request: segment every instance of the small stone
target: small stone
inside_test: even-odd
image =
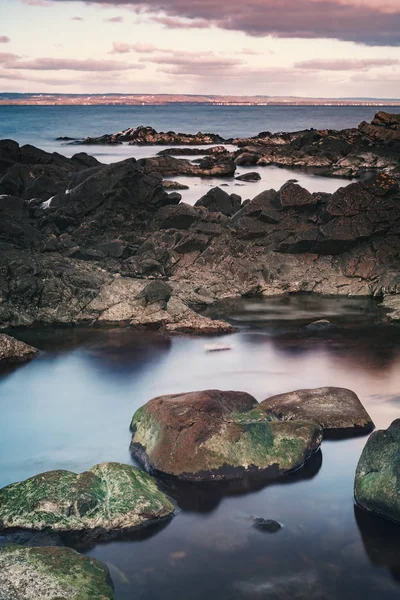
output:
[[[282,525],[278,522],[274,520],[266,519],[259,517],[252,517],[253,528],[254,528],[260,531],[271,533],[275,533],[282,529]]]

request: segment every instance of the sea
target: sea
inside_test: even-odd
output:
[[[41,358],[16,368],[0,371],[0,487],[49,470],[64,469],[80,472],[102,461],[117,461],[138,466],[129,453],[131,417],[140,406],[156,395],[215,388],[248,391],[260,401],[272,395],[298,389],[332,386],[346,387],[357,393],[378,428],[387,428],[400,414],[400,338],[398,328],[382,324],[379,306],[371,299],[298,295],[264,300],[254,299],[220,303],[210,315],[228,319],[239,331],[217,340],[231,349],[213,354],[205,350],[211,339],[203,336],[168,337],[129,328],[45,327],[12,330],[8,333],[43,350]],[[162,527],[77,549],[106,563],[111,571],[117,600],[357,600],[397,600],[400,596],[400,527],[355,507],[353,495],[355,468],[368,436],[325,439],[319,451],[298,471],[276,481],[195,484],[161,481],[160,486],[177,504],[176,516]],[[143,124],[166,130],[218,132],[222,135],[251,135],[263,130],[294,130],[309,127],[339,128],[356,126],[361,120],[370,120],[377,109],[361,107],[0,107],[0,136],[60,152],[81,151],[80,147],[62,146],[55,137],[97,135]],[[94,147],[94,152],[107,163],[139,152],[153,153],[159,149],[124,147],[116,149]],[[296,172],[295,177],[323,190],[348,183]],[[253,529],[253,517],[277,520],[283,527],[274,534]],[[264,184],[273,187],[279,179],[293,178],[293,171],[265,168]],[[316,333],[306,327],[311,321],[326,318],[338,327]],[[251,183],[244,190],[244,196],[253,197]]]

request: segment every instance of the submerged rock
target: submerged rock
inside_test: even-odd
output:
[[[252,182],[261,180],[261,175],[257,172],[249,172],[243,174],[236,177],[235,178],[236,180],[248,182]]]
[[[271,533],[275,533],[282,529],[282,525],[278,522],[274,520],[267,519],[260,517],[252,517],[252,523],[254,528],[260,531]]]
[[[258,402],[246,392],[208,390],[199,392],[156,397],[136,412],[131,423],[133,433],[131,453],[142,462],[146,469],[193,481],[234,479],[252,472],[269,472],[274,477],[302,466],[308,456],[319,447],[322,437],[322,430],[312,422],[270,422],[259,408]]]
[[[0,600],[115,600],[112,581],[107,566],[97,559],[81,555],[72,549],[55,547],[29,548],[12,544],[0,547]]]
[[[399,468],[400,446],[400,419],[396,419],[387,430],[380,430],[375,432],[370,436],[361,456],[357,467],[355,479],[355,499],[358,505],[365,509],[400,524],[400,473]]]
[[[0,334],[0,364],[15,363],[19,363],[28,361],[35,357],[39,354],[39,350],[6,334]]]
[[[131,466],[115,463],[102,463],[78,475],[68,471],[51,471],[36,476],[19,483],[12,484],[0,490],[0,530],[5,531],[15,528],[59,532],[85,533],[89,531],[99,536],[127,532],[161,519],[169,518],[173,513],[174,507],[164,494],[158,490],[156,483],[150,476]]]
[[[326,387],[322,388],[299,390],[270,397],[260,403],[260,407],[268,414],[284,420],[307,420],[317,423],[325,430],[352,430],[356,432],[363,431],[368,432],[373,430],[374,424],[355,393],[345,388]]]

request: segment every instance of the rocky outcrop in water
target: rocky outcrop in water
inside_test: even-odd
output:
[[[199,132],[195,134],[177,133],[172,131],[166,132],[158,132],[151,127],[145,126],[140,126],[135,128],[131,128],[112,134],[106,134],[99,137],[88,137],[81,141],[82,144],[118,144],[126,142],[133,145],[204,145],[225,143],[225,140],[221,136],[211,133],[204,133]]]
[[[326,431],[343,431],[351,433],[370,432],[374,427],[373,422],[355,393],[347,389],[341,388],[327,387],[323,388],[299,390],[274,396],[266,399],[260,405],[267,414],[285,420],[306,420],[318,423]]]
[[[370,437],[364,449],[358,464],[355,479],[355,497],[357,504],[366,510],[396,522],[400,523],[400,479],[399,466],[400,444],[400,419],[398,419],[386,430],[380,430],[373,433]]]
[[[91,538],[97,538],[114,536],[172,516],[174,507],[164,494],[158,490],[156,483],[150,476],[131,466],[114,463],[102,463],[79,475],[68,471],[52,471],[38,475],[20,483],[12,484],[0,490],[0,530],[4,532],[15,528],[60,533],[90,534]]]
[[[244,139],[236,139],[232,142],[240,146],[233,156],[237,165],[276,165],[288,167],[318,169],[326,175],[345,177],[358,177],[367,171],[384,169],[388,172],[399,173],[398,157],[400,153],[400,116],[379,111],[370,125],[364,121],[358,128],[338,131],[332,130],[310,130],[288,133],[276,133],[264,132],[255,137]]]
[[[164,177],[182,175],[204,177],[233,177],[237,166],[231,157],[223,155],[216,155],[214,156],[208,156],[195,163],[185,159],[178,159],[172,156],[162,156],[140,159],[138,162],[145,172],[155,172],[160,174]]]
[[[218,333],[234,331],[229,324],[208,319],[197,312],[218,300],[248,294],[264,296],[295,292],[387,296],[395,300],[400,288],[399,264],[400,248],[400,193],[397,179],[384,174],[341,188],[333,194],[311,193],[294,182],[287,183],[279,190],[266,190],[251,200],[242,203],[239,196],[214,188],[193,206],[182,203],[179,193],[166,193],[157,161],[179,163],[179,169],[185,168],[185,161],[168,156],[140,161],[129,159],[109,165],[93,164],[88,156],[80,162],[19,145],[6,140],[0,143],[3,170],[0,189],[0,328],[37,323],[124,323],[177,331]],[[144,302],[141,292],[153,279],[168,283],[172,291],[168,302]],[[20,171],[19,183],[12,196],[1,184],[9,180],[14,168],[22,166],[30,172]],[[51,186],[42,185],[42,168],[51,169]]]
[[[268,473],[275,477],[302,466],[311,453],[318,449],[322,439],[322,432],[319,426],[309,422],[299,421],[285,422],[269,421],[253,397],[243,392],[209,390],[200,392],[163,396],[151,400],[136,412],[131,423],[133,434],[131,449],[133,455],[141,461],[148,470],[162,473],[193,481],[236,479],[248,473]]]
[[[26,362],[36,357],[40,353],[37,349],[22,342],[6,334],[0,334],[0,365],[18,363]]]
[[[71,549],[54,547],[30,548],[12,544],[0,547],[0,600],[115,600],[112,581],[107,566],[95,558],[83,556]]]

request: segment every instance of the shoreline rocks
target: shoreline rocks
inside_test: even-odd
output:
[[[0,333],[0,365],[9,364],[21,363],[29,361],[38,356],[39,350],[6,334]]]
[[[0,490],[0,531],[6,532],[10,530],[19,529],[63,533],[88,534],[94,539],[113,536],[126,532],[130,532],[151,523],[170,518],[175,510],[173,505],[162,492],[158,490],[155,480],[140,470],[131,466],[114,463],[102,463],[79,475],[68,471],[52,471],[40,474],[24,481],[10,485]]]
[[[172,131],[166,132],[157,132],[154,128],[147,126],[140,126],[135,128],[131,128],[112,134],[107,134],[97,137],[87,137],[78,143],[87,145],[96,144],[104,144],[109,145],[120,144],[126,142],[132,145],[171,145],[175,144],[180,145],[201,145],[220,144],[228,141],[218,135],[211,133],[203,133],[199,132],[195,134],[177,133]]]
[[[0,600],[53,600],[57,599],[70,600],[115,600],[113,585],[109,571],[106,565],[97,559],[81,555],[72,549],[55,547],[32,548],[11,544],[0,547]]]
[[[132,419],[131,428],[133,432],[131,452],[144,466],[147,471],[174,476],[187,481],[212,481],[236,479],[250,473],[268,473],[273,478],[301,467],[309,456],[318,449],[322,439],[322,432],[318,425],[305,421],[287,422],[269,421],[253,397],[243,392],[208,390],[200,392],[163,396],[151,400],[137,411]]]
[[[399,466],[400,444],[400,419],[396,419],[387,430],[380,430],[372,433],[362,453],[356,470],[354,494],[356,502],[361,508],[400,524],[400,483]]]
[[[314,422],[321,426],[325,432],[346,431],[350,433],[369,432],[374,429],[374,424],[356,394],[348,389],[331,387],[299,390],[278,395],[268,398],[260,403],[260,408],[265,411],[267,415],[283,420],[306,420]]]

